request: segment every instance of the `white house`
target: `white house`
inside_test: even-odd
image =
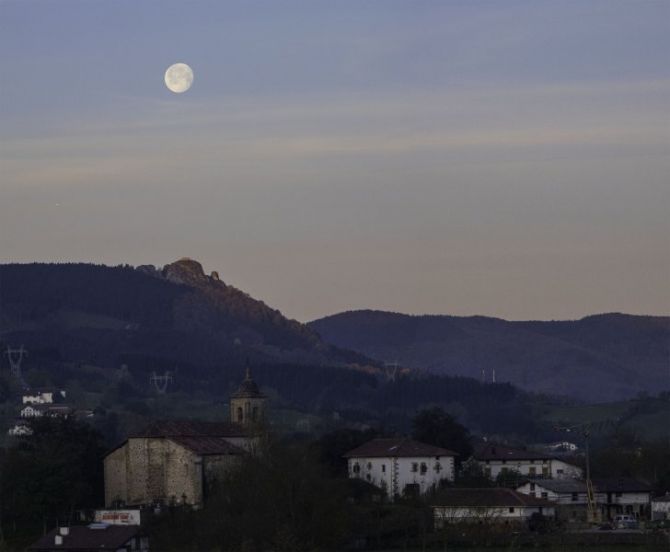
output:
[[[17,419],[12,427],[9,428],[7,433],[11,436],[25,436],[32,435],[33,431],[30,426],[27,420],[21,419]]]
[[[595,493],[595,498],[602,518],[610,520],[616,515],[621,514],[633,515],[637,518],[649,518],[651,514],[651,487],[634,479],[622,477],[604,479],[600,478],[592,479]]]
[[[533,497],[548,500],[556,505],[556,517],[563,520],[585,522],[587,519],[588,503],[586,483],[580,480],[564,479],[539,479],[526,481],[516,489],[519,493]]]
[[[611,520],[616,514],[628,514],[640,518],[649,518],[651,507],[651,490],[648,486],[630,478],[613,478],[609,479],[592,479],[596,509],[600,519]],[[529,480],[516,489],[520,493],[549,500],[557,505],[557,518],[579,521],[586,520],[588,499],[585,482],[576,480],[558,480],[545,479],[541,480]]]
[[[555,506],[550,501],[533,497],[505,488],[449,488],[438,492],[430,502],[433,512],[435,528],[442,528],[445,524],[456,523],[522,523],[527,521],[535,514],[552,518],[555,514]]]
[[[374,439],[351,451],[343,456],[348,459],[348,469],[349,477],[363,479],[383,489],[390,498],[409,492],[423,494],[435,487],[442,480],[454,481],[454,460],[457,453],[444,449],[405,438],[391,438],[389,439]]]
[[[651,519],[656,520],[666,520],[670,519],[670,493],[663,496],[653,498],[651,502]]]
[[[480,465],[484,473],[490,478],[495,480],[502,472],[517,472],[522,475],[531,478],[551,478],[562,479],[566,478],[579,479],[583,477],[583,470],[578,466],[568,462],[564,459],[557,458],[547,453],[515,449],[495,444],[487,444],[475,453],[474,458]]]
[[[46,404],[29,404],[20,411],[20,416],[23,418],[34,418],[46,416],[51,417],[66,417],[72,414],[72,408],[66,405]]]
[[[25,391],[22,396],[22,404],[52,404],[57,401],[66,397],[66,392],[63,390],[58,390],[47,388],[42,389],[34,389]]]

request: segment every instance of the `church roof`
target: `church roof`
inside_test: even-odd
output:
[[[243,438],[251,436],[249,430],[240,424],[225,422],[207,422],[192,420],[159,420],[151,423],[141,430],[130,434],[127,438],[106,453],[107,456],[124,445],[130,438],[167,438],[199,454],[239,454],[229,442],[226,446],[221,442],[227,438]]]
[[[397,457],[427,457],[450,456],[458,456],[455,452],[442,448],[423,443],[406,438],[376,438],[350,451],[343,456],[347,458]]]
[[[142,430],[138,432],[131,434],[129,438],[148,438],[200,436],[221,437],[245,437],[249,434],[248,430],[241,425],[236,423],[224,422],[207,422],[192,420],[159,420],[151,423]]]
[[[238,389],[231,396],[231,398],[265,398],[266,396],[260,392],[258,385],[255,382],[252,377],[249,365],[246,366],[245,379],[241,383]]]
[[[222,437],[200,436],[174,436],[169,438],[173,442],[199,455],[242,455],[246,452],[241,448],[232,444]]]

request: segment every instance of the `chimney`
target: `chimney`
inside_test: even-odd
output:
[[[61,546],[63,543],[63,538],[62,536],[57,534],[54,538],[54,544],[57,546]]]

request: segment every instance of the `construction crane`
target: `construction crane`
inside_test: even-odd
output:
[[[591,477],[590,460],[590,441],[591,435],[595,432],[600,432],[617,424],[619,420],[606,420],[595,422],[586,422],[568,426],[554,426],[554,430],[558,431],[579,433],[583,437],[585,445],[585,476],[587,495],[587,521],[590,523],[597,523],[599,517],[599,513],[596,506],[595,495]]]

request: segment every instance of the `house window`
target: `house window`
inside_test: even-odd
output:
[[[536,474],[536,467],[532,466],[530,467],[529,468],[529,475],[531,476],[535,476]]]
[[[422,462],[420,467],[420,471],[421,475],[425,475],[427,471],[427,467],[426,463]]]
[[[534,483],[530,483],[530,490],[533,491],[535,490],[536,484]]]
[[[571,497],[571,501],[575,502],[578,501],[578,494],[577,492],[573,492]]]
[[[386,468],[385,464],[382,464],[381,467],[382,472],[386,472]]]
[[[237,420],[238,422],[242,422],[244,418],[244,415],[242,407],[237,407]]]
[[[513,507],[509,507],[509,513],[513,513],[515,512],[515,508]]]
[[[548,493],[546,492],[542,492],[541,494],[541,498],[546,499],[548,498]]]
[[[371,475],[368,473],[366,476],[367,481],[370,482],[371,480]]]
[[[367,469],[370,470],[372,469],[372,466],[371,462],[368,462],[367,465]]]
[[[560,475],[562,475],[564,472],[564,470],[562,469],[557,469],[556,473]]]
[[[548,477],[549,473],[549,468],[547,466],[543,466],[542,471],[543,478],[544,477]]]
[[[440,463],[438,462],[437,461],[434,467],[435,470],[438,474],[442,469],[442,467]]]
[[[504,458],[502,461],[502,464],[506,464],[506,460]]]
[[[353,467],[352,471],[356,474],[360,473],[360,466],[358,462],[356,462]]]
[[[615,497],[620,498],[622,497],[622,493],[620,492],[616,492],[615,495]]]

